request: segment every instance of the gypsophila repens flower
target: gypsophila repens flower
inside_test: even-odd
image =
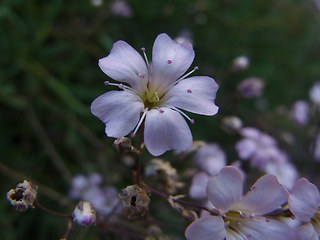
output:
[[[73,220],[83,227],[95,224],[96,220],[96,212],[93,206],[90,202],[82,201],[80,201],[76,207],[73,213]]]
[[[121,91],[110,91],[95,99],[91,106],[91,112],[106,124],[105,133],[110,137],[119,138],[127,135],[132,131],[133,137],[144,121],[144,141],[147,149],[153,156],[158,156],[171,149],[183,151],[191,147],[192,143],[192,134],[183,116],[192,123],[195,122],[179,109],[194,113],[211,116],[217,114],[218,108],[214,102],[218,86],[213,78],[205,76],[189,77],[198,67],[183,76],[192,63],[195,55],[192,45],[188,43],[179,44],[171,39],[168,35],[163,33],[158,36],[154,43],[152,54],[152,63],[148,61],[144,48],[142,48],[145,59],[127,43],[123,41],[117,41],[108,56],[99,60],[99,65],[103,72],[111,78],[121,83],[119,84],[111,83],[107,80],[104,85],[111,85],[119,87]]]
[[[251,240],[290,240],[294,239],[292,229],[280,221],[268,218],[265,215],[280,208],[282,204],[286,202],[288,197],[288,193],[278,182],[276,177],[270,174],[262,177],[252,186],[250,191],[244,196],[242,194],[244,180],[241,171],[234,167],[224,167],[216,176],[210,178],[207,185],[207,195],[215,210],[219,212],[218,216],[210,215],[206,215],[193,222],[186,230],[185,235],[188,240],[210,240],[214,239],[219,240]]]
[[[36,199],[38,186],[34,185],[30,181],[24,180],[23,183],[18,183],[15,189],[11,189],[7,194],[7,198],[17,211],[21,211],[21,212],[25,211],[29,208],[34,208],[34,202]]]

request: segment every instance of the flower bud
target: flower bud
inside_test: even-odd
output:
[[[246,56],[239,56],[235,58],[232,62],[231,69],[234,71],[243,71],[247,69],[250,65],[250,61],[248,57]]]
[[[26,211],[29,207],[34,208],[34,201],[36,200],[37,194],[37,188],[39,187],[26,180],[24,180],[23,183],[19,183],[16,187],[15,189],[11,189],[7,194],[7,198],[17,211],[22,211],[20,212]]]
[[[116,139],[113,144],[114,148],[121,154],[122,154],[133,151],[132,142],[131,144],[131,139],[126,137],[121,137],[117,139]]]
[[[235,116],[227,116],[222,119],[222,126],[221,124],[222,129],[226,131],[227,133],[232,134],[238,133],[238,131],[242,128],[243,124],[240,118],[239,118]]]
[[[261,96],[263,92],[264,86],[265,85],[263,80],[259,78],[255,77],[250,77],[241,82],[238,86],[238,90],[241,94],[244,97],[249,99]]]
[[[137,215],[144,215],[148,212],[150,200],[148,195],[145,191],[145,190],[136,185],[130,185],[132,186],[128,186],[124,189],[122,191],[119,195],[120,200],[121,200],[125,215],[127,215],[129,220],[137,217]]]
[[[88,202],[82,201],[80,201],[76,207],[73,213],[73,220],[77,222],[80,225],[85,227],[90,225],[95,224],[96,220],[96,212],[92,204]]]

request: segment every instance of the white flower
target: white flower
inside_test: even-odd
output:
[[[279,208],[287,199],[288,193],[278,182],[276,177],[272,175],[266,175],[262,177],[251,187],[251,191],[244,196],[242,196],[243,183],[244,181],[241,171],[234,167],[224,167],[219,174],[209,179],[207,186],[207,190],[208,198],[220,215],[216,216],[212,215],[205,215],[192,223],[186,230],[185,235],[188,240],[225,240],[243,240],[247,239],[258,240],[293,240],[292,230],[285,224],[277,220],[266,218],[265,215]]]
[[[179,109],[203,115],[213,115],[217,113],[218,109],[214,102],[218,86],[212,78],[205,76],[191,77],[187,78],[196,68],[182,76],[191,65],[195,55],[191,44],[187,43],[180,44],[174,41],[166,34],[160,34],[156,39],[153,47],[151,64],[147,59],[144,48],[142,48],[146,62],[142,58],[140,54],[124,41],[116,42],[108,56],[99,60],[99,65],[103,72],[113,79],[121,83],[117,84],[106,82],[107,85],[114,85],[119,87],[122,91],[110,91],[97,98],[91,105],[91,112],[106,124],[106,136],[117,138],[128,135],[134,129],[133,136],[144,121],[144,139],[146,147],[152,155],[158,156],[171,149],[186,150],[192,145],[192,136],[188,125],[182,116],[186,117],[191,123],[195,122]]]

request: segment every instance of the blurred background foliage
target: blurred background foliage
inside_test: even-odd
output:
[[[235,159],[234,139],[220,130],[220,118],[232,113],[243,119],[245,125],[258,127],[277,135],[279,126],[293,132],[296,128],[279,111],[290,107],[296,99],[308,99],[308,91],[316,79],[320,80],[320,30],[319,25],[320,13],[313,1],[301,0],[274,0],[266,1],[244,0],[130,0],[126,2],[131,9],[128,15],[121,15],[113,9],[113,1],[76,0],[66,1],[58,0],[44,1],[2,0],[0,7],[0,104],[1,159],[0,164],[0,225],[1,239],[7,240],[16,239],[59,239],[66,228],[66,221],[36,210],[19,213],[15,211],[6,200],[6,192],[24,178],[30,179],[40,186],[39,197],[43,204],[63,212],[71,212],[74,206],[68,198],[71,177],[77,174],[86,174],[93,171],[103,174],[106,182],[120,189],[132,183],[131,170],[122,164],[112,148],[113,139],[105,137],[103,124],[90,113],[90,103],[109,88],[102,83],[109,78],[97,67],[97,60],[107,55],[116,40],[124,40],[137,49],[145,47],[150,60],[153,41],[158,34],[164,32],[175,38],[181,35],[187,35],[192,39],[196,55],[193,66],[200,66],[197,74],[213,76],[220,85],[216,101],[221,110],[216,117],[191,116],[198,122],[191,127],[195,139],[216,142],[223,146],[230,160]],[[244,100],[237,96],[236,88],[240,81],[249,76],[261,77],[267,83],[263,97],[256,101]],[[169,206],[154,206],[153,212],[161,221],[178,222],[181,228],[178,232],[171,229],[172,236],[182,239],[184,226],[188,225],[175,212],[161,209]],[[113,236],[95,229],[81,229],[76,227],[70,239],[108,239]],[[229,71],[232,60],[239,55],[247,55],[252,63],[247,71],[236,74]]]

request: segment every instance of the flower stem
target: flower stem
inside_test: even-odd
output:
[[[35,207],[41,209],[41,210],[50,214],[56,216],[64,218],[68,218],[72,220],[72,215],[66,214],[61,213],[57,212],[54,211],[45,207],[38,202],[36,201],[35,200],[34,205]]]

